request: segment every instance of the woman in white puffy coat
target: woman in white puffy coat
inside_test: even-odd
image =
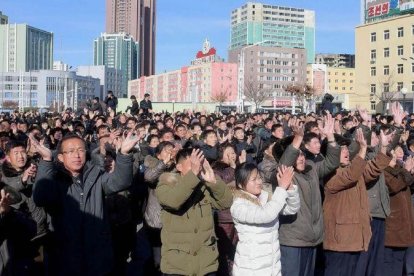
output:
[[[234,194],[234,200],[230,210],[239,236],[239,241],[237,245],[233,269],[233,276],[250,276],[254,275],[265,276],[281,275],[280,250],[278,235],[278,230],[279,226],[278,217],[281,212],[284,215],[292,215],[296,214],[300,207],[300,202],[297,186],[292,184],[292,180],[294,173],[292,167],[279,167],[277,174],[277,178],[278,186],[271,197],[266,191],[262,190],[262,181],[256,166],[252,164],[243,164],[235,171],[236,187],[237,189]]]

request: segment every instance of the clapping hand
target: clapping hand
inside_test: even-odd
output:
[[[35,151],[41,155],[43,160],[47,161],[51,161],[52,159],[52,154],[51,150],[47,148],[44,144],[44,140],[42,140],[41,144],[40,142],[36,140],[32,134],[29,134],[29,138],[30,144],[34,147]]]
[[[411,156],[407,158],[404,164],[404,168],[409,172],[411,173],[411,172],[414,168],[414,160],[412,156]]]
[[[1,194],[0,205],[0,215],[2,215],[10,211],[11,199],[10,194],[5,192],[5,190],[3,189],[1,189],[0,194]]]
[[[209,163],[207,160],[204,160],[203,165],[203,169],[201,173],[201,176],[205,182],[215,184],[216,182],[216,178],[214,172]]]
[[[294,170],[293,167],[287,167],[283,165],[282,165],[278,167],[277,171],[277,175],[276,175],[278,186],[286,190],[291,189],[293,189],[293,185],[292,182],[294,174]]]
[[[395,103],[391,104],[391,113],[393,114],[393,118],[395,126],[400,127],[402,123],[402,121],[407,114],[401,107],[402,106],[398,103],[400,102],[393,102]]]
[[[245,163],[247,159],[247,155],[246,150],[242,150],[240,155],[239,158],[239,163],[241,164]]]
[[[204,157],[203,152],[199,149],[195,149],[194,151],[193,149],[191,156],[190,155],[191,163],[191,170],[194,174],[195,175],[199,175]]]

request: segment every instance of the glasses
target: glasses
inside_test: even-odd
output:
[[[70,156],[74,156],[76,154],[83,155],[86,151],[86,150],[82,148],[77,148],[79,149],[71,149],[67,151],[62,151],[62,153],[67,154]]]

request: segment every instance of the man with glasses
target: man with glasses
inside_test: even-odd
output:
[[[130,151],[137,143],[139,138],[131,132],[122,142],[116,158],[115,168],[112,173],[107,173],[99,166],[86,161],[86,154],[85,141],[77,135],[68,135],[63,138],[58,147],[58,164],[53,163],[51,151],[31,136],[30,140],[42,158],[39,164],[33,191],[33,198],[37,206],[43,207],[50,216],[52,229],[51,242],[47,249],[49,260],[48,275],[107,275],[113,270],[113,255],[111,241],[111,233],[107,209],[104,201],[106,196],[126,189],[131,185],[133,160]]]

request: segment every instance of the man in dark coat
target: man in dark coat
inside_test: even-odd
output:
[[[134,116],[134,115],[138,115],[139,111],[139,105],[136,99],[136,96],[135,95],[131,95],[130,99],[132,102],[132,107],[130,106],[128,106],[125,112],[131,111],[130,112],[130,114]]]
[[[92,102],[91,109],[91,111],[99,113],[96,115],[102,115],[103,113],[102,106],[101,106],[99,97],[95,97]]]
[[[152,112],[152,104],[150,100],[149,101],[150,96],[147,92],[144,96],[144,98],[140,103],[140,107],[145,115]]]
[[[118,100],[116,96],[114,96],[112,91],[108,91],[108,94],[104,101],[107,106],[107,108],[110,107],[116,114],[116,109],[118,102]]]
[[[78,136],[72,135],[64,137],[58,147],[58,154],[59,166],[52,162],[52,152],[30,136],[31,142],[42,157],[39,166],[33,190],[33,199],[38,206],[45,207],[46,212],[50,215],[52,229],[51,244],[48,250],[50,268],[48,270],[49,275],[107,275],[113,270],[113,257],[110,227],[107,209],[104,203],[105,196],[127,189],[131,184],[133,173],[133,159],[130,151],[138,141],[138,136],[133,136],[131,131],[122,142],[120,150],[116,157],[114,173],[106,173],[101,167],[90,162],[86,162],[86,149],[84,140]]]

